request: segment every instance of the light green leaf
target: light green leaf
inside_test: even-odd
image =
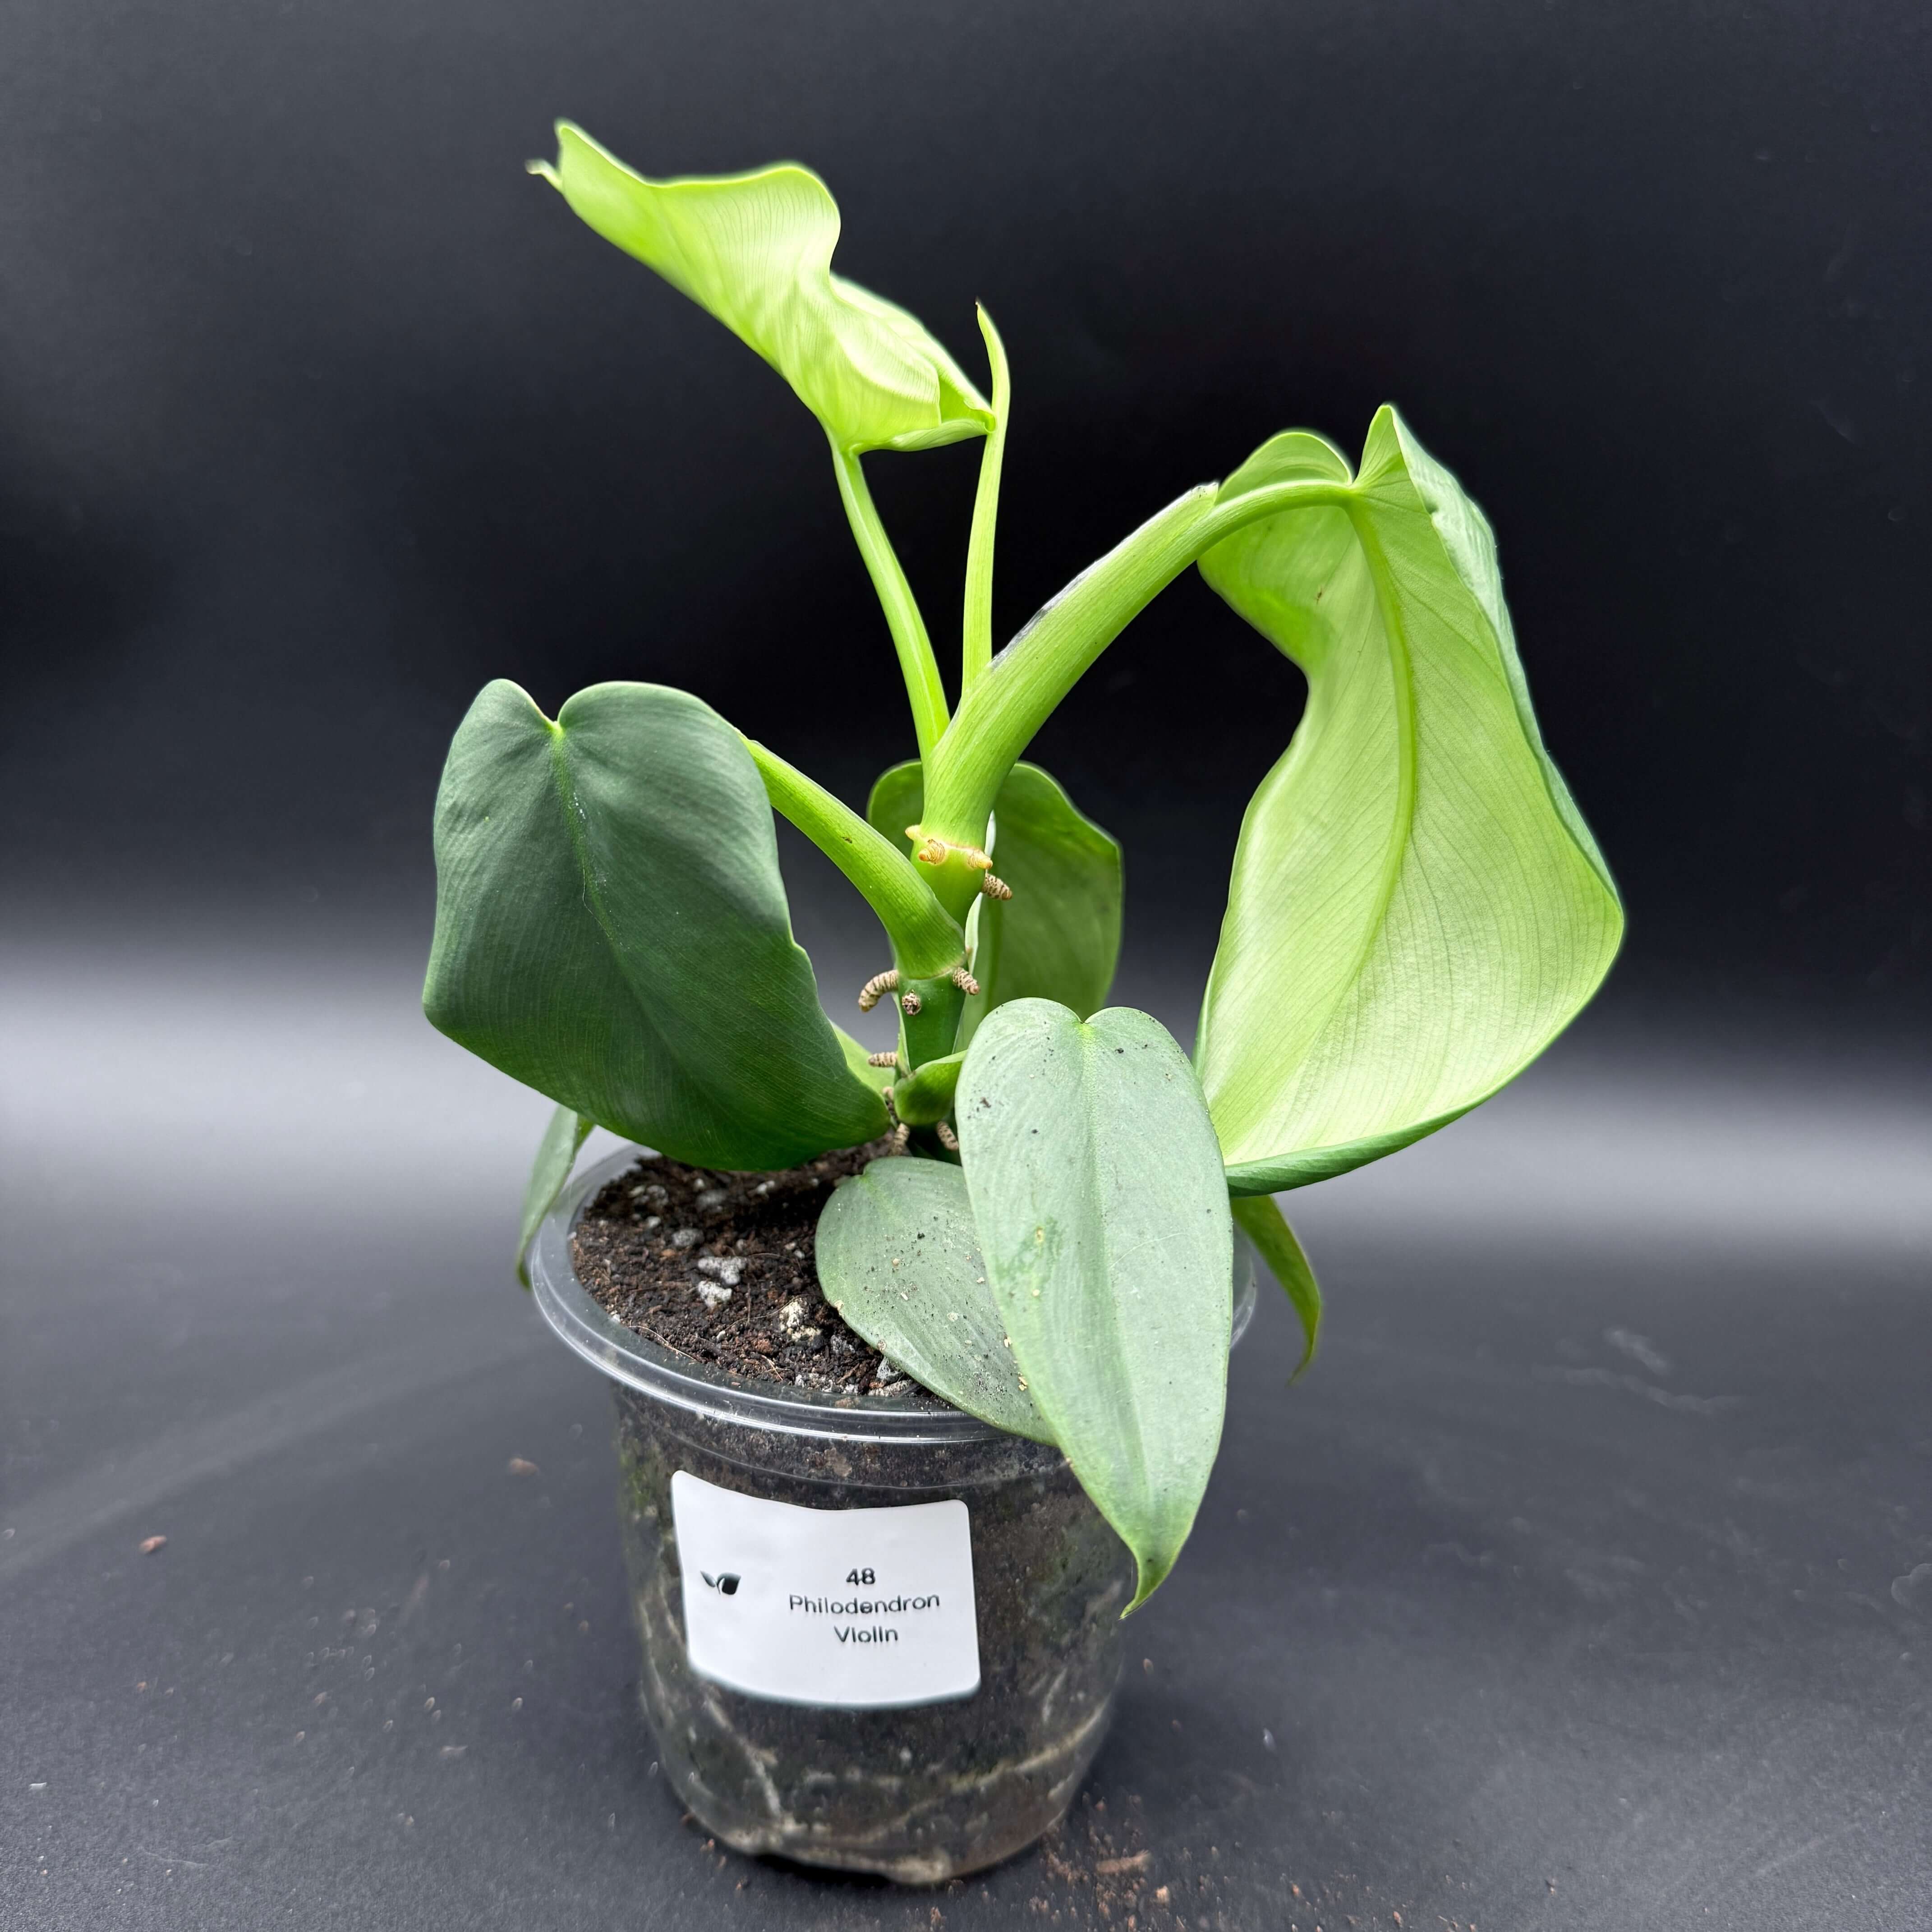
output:
[[[652,181],[634,172],[571,123],[559,122],[557,161],[532,164],[592,230],[647,265],[724,324],[782,374],[842,448],[926,448],[986,434],[992,420],[990,407],[946,351],[908,312],[831,272],[830,261],[841,230],[838,209],[824,182],[807,169],[783,164],[740,176]]]
[[[1304,1352],[1290,1380],[1297,1379],[1312,1364],[1317,1349],[1323,1312],[1322,1291],[1309,1261],[1292,1229],[1270,1196],[1257,1195],[1234,1198],[1232,1204],[1233,1218],[1256,1248],[1287,1296],[1301,1325],[1304,1342]]]
[[[1220,1150],[1192,1066],[1159,1022],[1129,1008],[1106,1009],[1084,1022],[1064,1006],[1032,998],[1003,1005],[983,1022],[968,1054],[956,1104],[964,1172],[993,1294],[1030,1392],[1090,1496],[1133,1552],[1139,1569],[1135,1608],[1165,1577],[1189,1534],[1221,1436],[1231,1327],[1232,1224]]]
[[[1538,734],[1502,592],[1489,525],[1387,408],[1372,424],[1361,470],[1341,506],[1294,508],[1255,523],[1208,551],[1200,566],[1209,584],[1305,670],[1308,706],[1290,746],[1248,807],[1199,1031],[1198,1064],[1235,1192],[1268,1193],[1342,1172],[1416,1140],[1490,1096],[1534,1058],[1590,998],[1615,956],[1624,920],[1613,882]],[[1297,478],[1348,484],[1346,462],[1320,438],[1293,432],[1270,441],[1221,488],[1221,501]]]
[[[590,1119],[681,1160],[715,1168],[776,1169],[876,1136],[887,1124],[878,1094],[849,1071],[838,1036],[819,1006],[810,962],[792,939],[765,788],[737,733],[694,697],[648,684],[600,684],[572,698],[553,724],[514,683],[497,680],[481,692],[453,741],[436,806],[437,917],[424,1001],[432,1023],[484,1059]]]
[[[540,1142],[526,1188],[521,1211],[516,1254],[517,1277],[525,1288],[530,1286],[526,1258],[530,1244],[566,1184],[577,1156],[595,1123],[566,1106],[557,1107]]]
[[[958,1408],[1013,1433],[1051,1443],[1053,1437],[1022,1382],[987,1282],[964,1178],[958,1167],[935,1161],[908,1157],[874,1160],[862,1174],[840,1184],[820,1215],[815,1238],[815,1262],[826,1297],[851,1327],[923,1385]]]
[[[893,1083],[893,1072],[890,1067],[872,1065],[867,1048],[834,1024],[833,1028],[847,1066],[851,1074],[880,1094]]]
[[[1058,783],[1040,767],[1022,763],[1012,767],[997,795],[991,850],[995,875],[1012,890],[1011,900],[982,899],[978,908],[973,969],[982,996],[968,1002],[962,1045],[988,1013],[1013,998],[1052,999],[1084,1016],[1104,1004],[1112,981],[1120,942],[1123,888],[1121,850],[1116,842],[1078,812]],[[915,761],[892,768],[874,784],[867,814],[875,828],[902,841],[905,826],[921,819],[923,800],[920,766]]]

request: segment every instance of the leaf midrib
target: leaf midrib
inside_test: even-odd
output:
[[[1093,1157],[1083,1162],[1089,1206],[1100,1234],[1103,1279],[1110,1286],[1115,1278],[1112,1227],[1101,1184],[1099,1153],[1101,1144],[1098,1084],[1093,1070],[1101,1042],[1098,1031],[1084,1019],[1076,1022],[1082,1051],[1081,1088],[1087,1146]],[[1124,1379],[1125,1408],[1132,1419],[1132,1430],[1122,1431],[1123,1446],[1127,1450],[1131,1487],[1143,1494],[1148,1493],[1145,1430],[1140,1405],[1134,1399],[1131,1378]],[[1106,1312],[1109,1359],[1122,1359],[1120,1311],[1114,1295],[1107,1292],[1098,1298]]]
[[[688,1094],[694,1089],[704,1105],[706,1132],[715,1132],[728,1117],[711,1100],[670,1036],[657,1024],[626,967],[624,948],[616,942],[589,852],[583,813],[572,772],[567,746],[568,731],[560,720],[545,719],[555,784],[586,904],[631,999],[633,1013],[678,1072],[680,1088]]]
[[[1396,717],[1398,773],[1396,799],[1381,878],[1353,963],[1307,1036],[1310,1053],[1360,982],[1368,962],[1384,931],[1410,844],[1416,809],[1418,744],[1412,650],[1397,606],[1388,566],[1365,508],[1353,498],[1346,508],[1350,526],[1369,570],[1386,642]]]

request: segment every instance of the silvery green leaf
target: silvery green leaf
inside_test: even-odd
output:
[[[1091,1498],[1130,1548],[1139,1568],[1135,1608],[1166,1576],[1188,1534],[1209,1477],[1221,1433],[1232,1322],[1232,1222],[1220,1150],[1192,1068],[1173,1038],[1151,1017],[1126,1008],[1106,1009],[1085,1021],[1054,1002],[1026,998],[1000,1006],[982,1022],[968,1054],[955,1101],[964,1170],[994,1297],[1030,1395]]]
[[[816,1264],[826,1298],[852,1328],[929,1390],[958,1407],[1010,1432],[1049,1443],[1053,1437],[1022,1383],[986,1277],[964,1180],[958,1167],[935,1161],[907,1156],[874,1160],[861,1174],[840,1184],[820,1215],[815,1240]]]

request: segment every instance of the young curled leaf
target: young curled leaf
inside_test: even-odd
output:
[[[838,208],[824,183],[808,169],[784,163],[739,176],[652,181],[628,168],[572,123],[559,122],[557,160],[532,164],[592,229],[650,267],[722,322],[782,374],[840,447],[849,451],[925,448],[987,434],[993,420],[992,409],[948,352],[910,313],[832,272],[830,261],[841,229]]]
[[[1539,1054],[1593,994],[1616,953],[1624,916],[1606,867],[1539,737],[1502,591],[1492,536],[1482,514],[1387,408],[1374,420],[1358,478],[1331,445],[1301,432],[1275,437],[1220,488],[1220,501],[1300,480],[1341,486],[1339,501],[1267,516],[1216,544],[1199,566],[1209,584],[1306,674],[1307,706],[1291,745],[1247,808],[1200,1028],[1197,1061],[1236,1193],[1268,1193],[1343,1172],[1418,1139],[1492,1095]]]

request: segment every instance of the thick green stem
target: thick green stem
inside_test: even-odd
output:
[[[963,988],[948,975],[921,979],[902,977],[898,990],[901,1011],[900,1066],[902,1072],[910,1072],[933,1060],[945,1058],[955,1051],[966,996]]]
[[[833,795],[759,742],[745,740],[774,808],[826,854],[863,896],[886,930],[901,972],[918,975],[944,974],[964,958],[962,926],[946,909],[898,844],[884,837]]]
[[[916,860],[919,872],[944,908],[963,926],[970,911],[981,895],[986,868],[983,863],[973,862],[976,848],[966,848],[950,845],[936,862],[922,856]]]
[[[992,655],[992,591],[998,508],[1010,396],[1009,367],[1000,338],[983,306],[977,307],[977,320],[987,347],[992,375],[994,421],[986,439],[969,539],[962,628],[962,692],[975,684],[989,668]]]
[[[1350,484],[1298,479],[1219,498],[1217,485],[1203,484],[1168,506],[1071,582],[1034,618],[980,680],[962,694],[959,711],[932,753],[926,754],[923,828],[950,840],[982,844],[987,820],[1000,784],[1046,720],[1106,647],[1159,592],[1210,548],[1250,524],[1296,507],[1346,506],[1354,495]]]
[[[865,477],[860,456],[831,440],[842,500],[890,630],[905,683],[922,759],[927,758],[947,726],[948,711],[944,689],[926,626],[907,578],[883,526]]]

